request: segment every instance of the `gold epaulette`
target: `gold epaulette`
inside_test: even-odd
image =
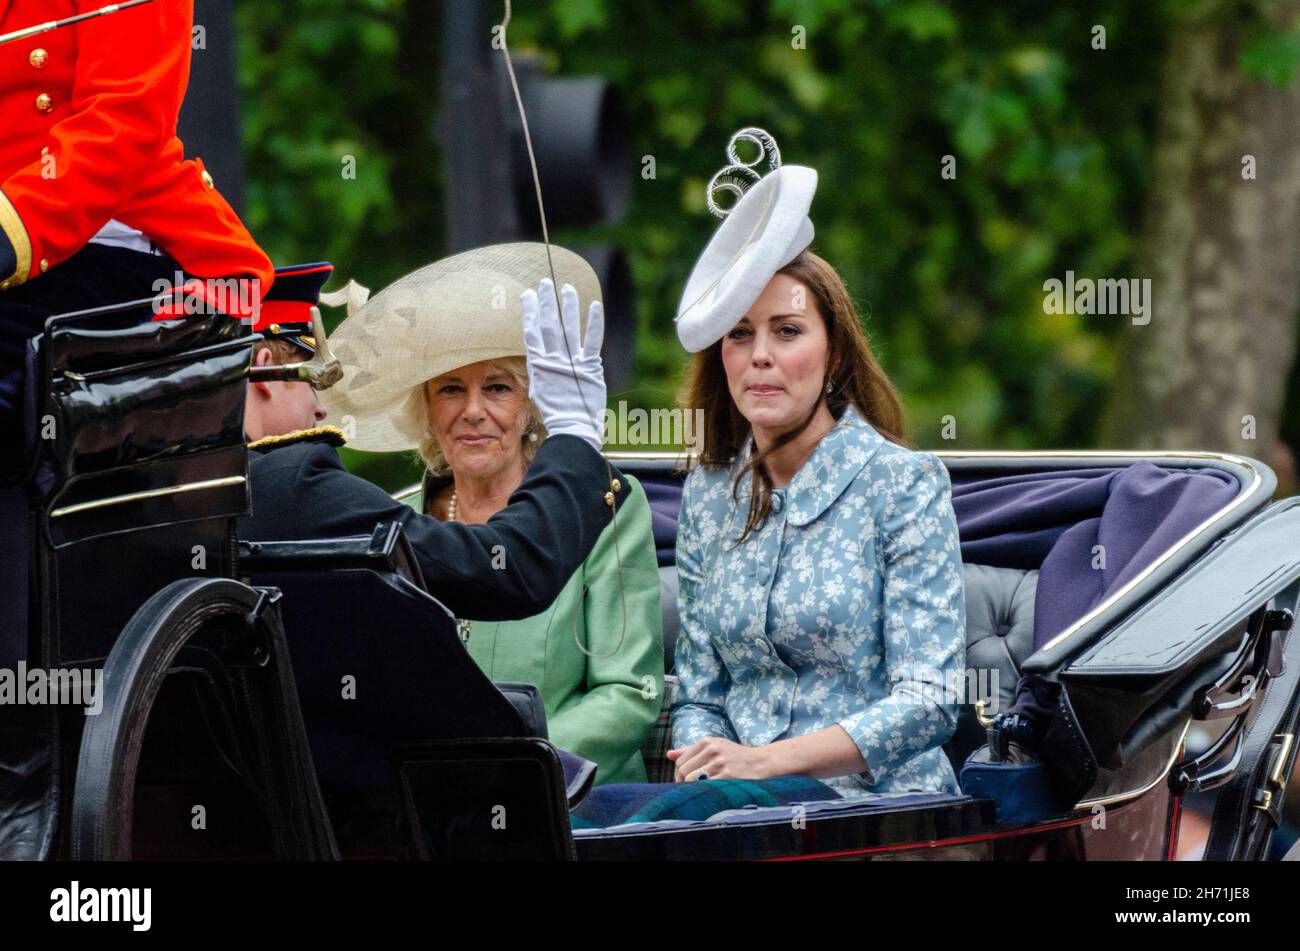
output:
[[[346,438],[342,430],[332,425],[323,425],[316,427],[267,437],[248,443],[248,449],[270,449],[307,442],[322,442],[337,448],[346,444]]]
[[[13,247],[16,260],[16,268],[12,274],[0,274],[0,291],[19,285],[28,279],[31,266],[32,250],[30,238],[21,218],[8,199],[0,191],[0,231]],[[41,266],[43,272],[48,265],[46,261],[42,259]]]

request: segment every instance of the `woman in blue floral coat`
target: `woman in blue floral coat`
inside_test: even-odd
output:
[[[675,652],[679,684],[671,720],[677,780],[813,777],[841,796],[912,790],[958,793],[957,779],[941,746],[953,733],[965,659],[963,574],[947,472],[936,456],[904,447],[898,395],[872,354],[853,302],[833,267],[807,250],[778,271],[745,316],[718,341],[697,353],[686,392],[687,405],[706,409],[701,465],[685,482],[677,539],[681,631]]]

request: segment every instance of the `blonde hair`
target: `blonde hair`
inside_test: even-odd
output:
[[[431,429],[425,392],[429,380],[411,389],[398,416],[397,424],[400,430],[417,441],[417,453],[433,476],[451,475],[451,469]],[[526,397],[518,419],[523,467],[526,471],[536,454],[538,447],[547,434],[536,405]],[[506,372],[526,395],[529,387],[526,359],[522,356],[510,356],[487,361],[491,367]],[[536,441],[529,437],[536,434]]]

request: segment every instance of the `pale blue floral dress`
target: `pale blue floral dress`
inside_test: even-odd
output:
[[[774,491],[772,515],[738,547],[750,496],[748,474],[732,502],[733,477],[747,453],[729,471],[698,468],[685,481],[676,542],[681,630],[675,651],[679,682],[672,716],[673,744],[678,747],[715,735],[755,747],[839,724],[858,745],[870,772],[824,780],[844,797],[907,791],[960,792],[942,744],[953,734],[965,660],[965,606],[959,542],[947,471],[934,453],[912,451],[887,441],[850,405],[787,487]]]

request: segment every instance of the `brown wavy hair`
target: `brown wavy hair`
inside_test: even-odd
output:
[[[830,264],[808,249],[776,273],[784,274],[805,285],[827,329],[829,368],[832,392],[826,395],[823,381],[821,397],[801,423],[780,437],[765,451],[759,452],[755,446],[746,465],[737,473],[732,490],[733,502],[746,475],[751,479],[751,500],[744,530],[735,543],[739,544],[764,523],[771,512],[773,483],[766,460],[772,454],[799,437],[815,417],[822,400],[837,422],[850,404],[887,440],[911,448],[904,438],[903,412],[898,393],[873,353],[857,309],[842,279]],[[731,398],[721,355],[721,340],[695,355],[679,400],[687,410],[698,406],[704,410],[704,424],[698,461],[707,468],[729,468],[751,440],[750,425]]]

